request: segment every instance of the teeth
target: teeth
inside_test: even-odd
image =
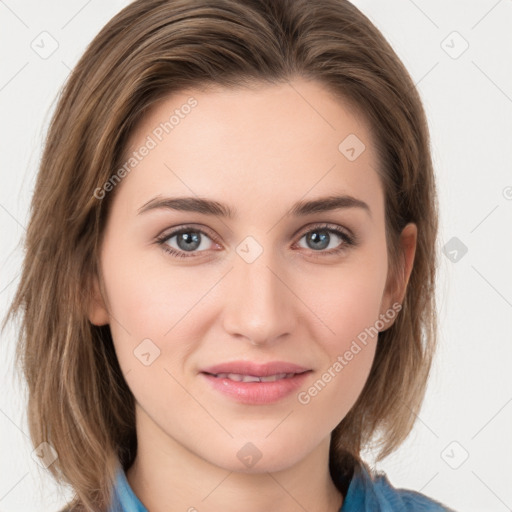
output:
[[[280,374],[279,374],[263,377],[260,378],[261,382],[272,382],[278,380],[283,379],[287,377],[287,375],[286,373],[282,373]]]
[[[235,377],[235,379],[240,379],[240,381],[245,382],[260,382],[260,378],[255,376],[247,375],[229,374],[227,378],[231,378]]]
[[[274,382],[274,381],[292,377],[296,374],[292,373],[282,373],[268,376],[260,377],[249,375],[244,375],[232,373],[221,373],[216,375],[217,378],[227,378],[234,381],[241,382]]]

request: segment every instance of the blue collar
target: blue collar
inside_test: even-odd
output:
[[[147,510],[135,494],[128,482],[124,471],[121,465],[119,465],[117,470],[116,481],[114,491],[114,502],[109,512],[148,512]]]

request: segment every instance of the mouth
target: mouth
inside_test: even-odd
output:
[[[286,397],[303,384],[305,380],[312,370],[298,365],[284,362],[272,362],[263,364],[241,361],[222,364],[205,369],[199,373],[209,384],[210,388],[224,396],[244,404],[260,405],[274,403]]]

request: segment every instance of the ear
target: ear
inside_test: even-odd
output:
[[[417,241],[417,226],[413,223],[408,223],[401,232],[399,243],[399,253],[398,270],[397,275],[390,275],[383,298],[381,305],[381,309],[380,313],[383,314],[391,308],[393,304],[397,303],[402,304],[404,299],[408,283],[413,266],[415,256]]]
[[[97,275],[92,276],[92,284],[88,307],[88,317],[91,323],[98,326],[109,324],[109,317],[108,310],[99,285],[99,281]]]

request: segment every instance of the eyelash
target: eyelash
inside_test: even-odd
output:
[[[333,256],[338,254],[346,250],[350,247],[356,245],[356,238],[347,234],[347,233],[338,227],[328,224],[323,224],[314,227],[302,233],[299,239],[299,241],[305,236],[316,231],[324,231],[329,233],[333,233],[342,239],[343,243],[338,248],[327,251],[323,250],[319,251],[313,251],[314,257]],[[156,243],[161,246],[163,250],[172,256],[180,258],[197,257],[195,251],[188,254],[184,251],[179,251],[170,247],[165,243],[173,237],[183,233],[199,233],[209,238],[213,241],[217,243],[214,237],[213,237],[203,230],[190,226],[183,226],[178,229],[169,233],[165,233],[156,238]]]

